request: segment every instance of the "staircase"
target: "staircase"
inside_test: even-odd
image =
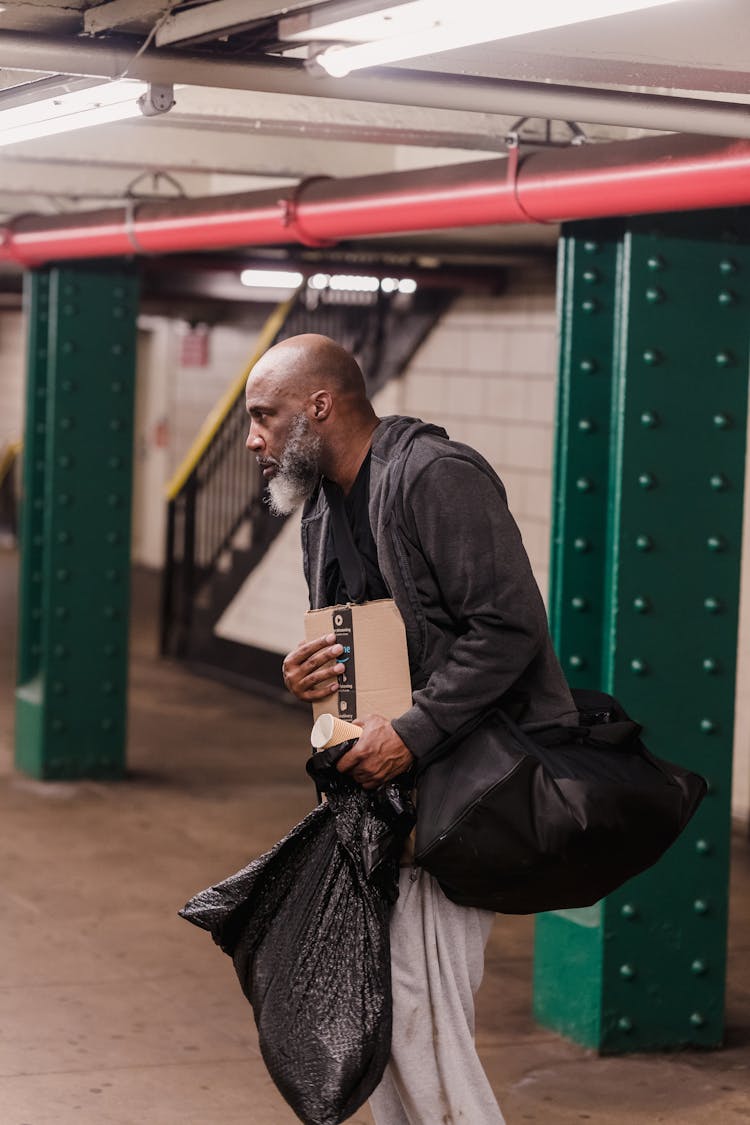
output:
[[[282,528],[285,519],[273,516],[264,500],[265,482],[245,446],[248,425],[244,391],[248,371],[271,345],[296,334],[312,332],[330,336],[353,353],[362,367],[370,398],[391,379],[402,375],[413,355],[452,301],[454,290],[429,288],[415,294],[407,304],[399,294],[353,294],[370,299],[332,303],[304,288],[269,317],[250,362],[203,425],[190,453],[168,487],[167,545],[162,595],[161,654],[185,660],[197,671],[248,687],[268,690],[278,686],[278,657],[216,636],[214,626]]]

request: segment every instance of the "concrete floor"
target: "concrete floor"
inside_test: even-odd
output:
[[[121,783],[37,783],[12,772],[12,703],[16,558],[0,550],[0,857],[3,891],[0,918],[0,1125],[291,1125],[296,1119],[272,1086],[260,1058],[250,1009],[240,993],[230,962],[203,933],[180,920],[175,912],[193,892],[223,877],[272,844],[310,808],[313,798],[302,768],[309,725],[304,714],[191,676],[179,666],[156,659],[156,585],[142,578],[136,584],[132,654],[129,779]],[[596,1125],[720,1125],[750,1121],[750,849],[738,838],[734,852],[730,948],[727,1045],[723,1051],[602,1059],[535,1025],[530,1015],[532,919],[499,917],[493,930],[478,1011],[478,1044],[508,1124],[566,1125],[583,1121]],[[352,1119],[362,1125],[372,1122],[366,1108]]]

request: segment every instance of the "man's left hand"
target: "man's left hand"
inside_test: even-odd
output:
[[[363,733],[336,766],[339,771],[349,773],[364,789],[374,789],[408,770],[414,762],[414,757],[398,735],[388,720],[379,715],[373,715],[356,724],[363,727]]]

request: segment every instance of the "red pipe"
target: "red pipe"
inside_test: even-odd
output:
[[[54,260],[215,249],[289,242],[318,245],[345,238],[462,226],[535,222],[548,223],[605,216],[726,207],[750,203],[750,141],[671,135],[530,154],[516,162],[514,157],[408,172],[338,180],[319,178],[304,181],[289,195],[277,190],[165,202],[145,202],[131,207],[73,214],[63,217],[20,216],[1,231],[0,256],[30,267]]]

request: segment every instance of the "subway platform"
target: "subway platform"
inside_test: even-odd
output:
[[[0,922],[0,1125],[291,1125],[296,1119],[273,1087],[260,1057],[251,1011],[241,994],[230,962],[205,934],[178,918],[176,911],[195,891],[227,875],[270,846],[311,807],[314,797],[303,769],[309,723],[301,709],[255,698],[193,675],[156,655],[157,584],[147,573],[134,575],[128,778],[120,783],[40,783],[13,773],[12,756],[17,558],[0,549],[0,836],[2,883]],[[726,1046],[717,1051],[601,1058],[536,1025],[531,1016],[532,919],[498,916],[490,941],[485,979],[478,1003],[478,1047],[509,1125],[573,1125],[727,1125],[750,1121],[750,844],[738,835],[733,850]],[[364,1108],[351,1121],[369,1125],[371,1117]]]

